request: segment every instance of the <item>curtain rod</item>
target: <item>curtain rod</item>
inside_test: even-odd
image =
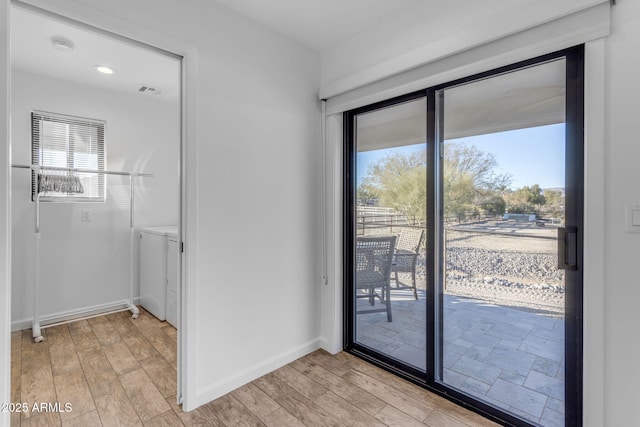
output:
[[[30,169],[36,171],[40,171],[44,170],[69,172],[86,173],[90,173],[110,175],[135,176],[136,177],[153,177],[153,174],[145,173],[132,172],[120,171],[98,170],[93,169],[73,168],[68,168],[49,166],[32,165],[12,164],[12,167],[19,168]]]

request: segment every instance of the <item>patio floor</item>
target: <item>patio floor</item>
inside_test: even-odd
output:
[[[445,383],[497,407],[533,422],[546,426],[564,426],[564,320],[523,310],[495,305],[476,299],[444,295],[444,340],[443,363]],[[425,320],[426,316],[425,292],[419,289],[417,302],[410,292],[392,289],[392,322],[387,322],[386,313],[370,313],[357,315],[357,342],[422,369],[426,368]],[[358,304],[367,304],[367,299],[361,299]]]

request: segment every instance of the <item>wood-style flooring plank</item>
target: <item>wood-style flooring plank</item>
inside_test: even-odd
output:
[[[177,329],[170,325],[168,325],[163,327],[160,329],[174,341],[177,343]]]
[[[231,394],[227,394],[205,405],[212,409],[217,415],[220,420],[228,426],[259,427],[263,427],[264,423],[241,403]]]
[[[79,332],[75,334],[71,334],[73,343],[77,352],[80,356],[83,353],[92,352],[101,350],[101,346],[98,341],[96,336],[92,330],[86,332]]]
[[[177,353],[177,344],[158,327],[157,330],[150,334],[145,336],[148,340],[161,356],[165,358],[165,360],[171,364],[176,361]]]
[[[160,354],[144,335],[136,328],[135,329],[126,334],[122,335],[123,340],[131,352],[138,361],[144,360],[150,357],[159,356]]]
[[[21,349],[21,353],[23,370],[25,366],[28,368],[33,365],[49,364],[49,357],[48,346],[45,341],[38,343],[34,343],[30,329],[22,332],[22,336],[20,341]],[[44,337],[46,334],[45,330],[42,331]]]
[[[151,380],[142,368],[124,375],[120,377],[120,381],[140,420],[147,421],[171,409]]]
[[[145,359],[140,362],[140,364],[164,398],[165,398],[175,395],[177,390],[177,376],[175,371],[170,366],[162,356],[154,356]]]
[[[274,400],[277,400],[278,398],[291,393],[295,393],[295,391],[290,385],[283,381],[274,374],[274,372],[272,372],[251,382],[262,390],[267,395]]]
[[[274,371],[274,375],[292,387],[302,395],[314,401],[316,399],[327,392],[327,389],[315,381],[288,365],[286,365],[281,368]]]
[[[81,363],[88,384],[92,394],[95,399],[113,394],[121,388],[118,378],[110,363],[101,349],[94,352],[85,354],[80,356]]]
[[[446,414],[439,410],[434,410],[424,421],[425,424],[431,427],[469,427],[469,425]]]
[[[333,416],[348,426],[357,427],[384,427],[385,425],[374,418],[374,417],[348,402],[344,399],[331,392],[327,392],[314,401],[320,407],[324,409]]]
[[[419,421],[424,420],[430,413],[433,409],[414,399],[412,395],[408,395],[400,393],[391,386],[375,378],[369,376],[357,371],[351,371],[343,376],[344,379],[397,408]]]
[[[120,334],[122,338],[133,331],[139,331],[137,327],[132,323],[131,315],[127,312],[118,312],[106,316],[109,321],[116,331]]]
[[[183,412],[181,406],[177,404],[174,396],[166,399],[167,402],[185,426],[203,426],[222,427],[226,427],[224,423],[220,420],[215,412],[209,407],[205,405],[189,412]]]
[[[183,427],[184,425],[180,419],[174,411],[170,409],[164,413],[157,416],[143,423],[145,427]]]
[[[25,369],[25,365],[23,362],[23,369],[21,379],[21,399],[18,401],[27,403],[30,407],[34,404],[42,402],[57,402],[53,377],[49,363],[30,367]],[[34,413],[30,411],[22,413],[21,418],[23,422],[25,418],[31,417]]]
[[[126,344],[120,340],[112,344],[103,345],[103,350],[107,358],[108,359],[117,375],[123,375],[141,368],[137,359],[133,355]]]
[[[278,404],[254,384],[250,383],[233,391],[231,394],[259,418],[264,422],[270,414],[280,408],[280,405]]]
[[[294,392],[280,397],[275,401],[279,404],[302,423],[308,426],[313,426],[334,427],[343,426],[344,424],[309,399],[297,392]]]
[[[352,384],[341,377],[333,374],[321,366],[313,365],[304,373],[309,377],[322,385],[329,390],[370,415],[375,415],[387,405],[384,401],[363,390],[363,389]]]
[[[144,310],[140,310],[140,316],[136,319],[131,319],[131,322],[145,335],[150,335],[160,331],[162,327],[167,325],[166,323],[159,320],[154,316]]]
[[[81,372],[82,368],[74,345],[69,334],[69,341],[58,341],[49,343],[49,349],[52,371],[54,377],[69,374],[75,372]]]
[[[27,418],[22,418],[20,426],[23,427],[52,427],[61,426],[60,414],[53,412],[43,412],[41,413],[34,413],[31,417]]]
[[[264,420],[265,425],[269,427],[305,427],[305,425],[296,418],[290,413],[283,408],[281,406],[280,408],[269,414]]]
[[[47,341],[50,346],[54,344],[61,344],[59,343],[68,344],[72,343],[70,334],[68,324],[61,324],[63,325],[58,325],[47,328]]]
[[[90,326],[97,338],[99,343],[103,346],[108,346],[122,340],[121,337],[116,330],[106,318],[102,317],[101,318],[97,318],[89,319],[94,322],[90,322]],[[104,319],[104,321],[97,321],[97,319]]]
[[[351,368],[348,363],[330,355],[330,354],[323,350],[317,350],[304,357],[304,358],[324,368],[328,371],[335,375],[339,376],[343,375],[351,370]]]
[[[136,427],[143,426],[126,394],[122,387],[115,387],[111,394],[102,396],[95,399],[95,403],[103,426],[117,426]]]
[[[57,402],[63,405],[70,402],[71,406],[71,412],[62,412],[60,415],[63,422],[84,414],[94,411],[96,408],[90,390],[83,372],[80,371],[64,374],[54,377],[55,386],[57,398]]]
[[[69,323],[68,326],[69,331],[72,336],[75,335],[87,333],[92,332],[92,328],[87,320],[80,320],[78,321]]]
[[[390,405],[387,405],[386,407],[377,414],[376,413],[376,418],[385,424],[389,426],[398,427],[425,427],[425,424],[408,415],[401,411]]]
[[[62,427],[79,427],[100,426],[102,425],[97,409],[92,411],[74,418],[62,421]]]
[[[448,416],[456,419],[472,427],[495,427],[499,425],[474,412],[470,411],[443,398],[441,398],[442,400],[436,407],[434,411],[438,411],[444,413]]]

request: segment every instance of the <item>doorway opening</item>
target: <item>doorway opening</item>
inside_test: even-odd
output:
[[[182,190],[182,57],[14,1],[11,8],[12,140],[11,164],[28,168],[12,167],[12,398],[17,402],[53,402],[66,400],[60,396],[74,392],[75,416],[104,413],[115,400],[134,411],[130,415],[144,420],[183,397],[180,370],[182,266],[181,234]],[[141,413],[132,390],[143,386],[158,397],[155,409],[148,407]],[[68,182],[80,183],[78,194],[70,197]],[[35,384],[27,379],[36,377],[43,380]],[[31,201],[34,187],[38,202]],[[23,412],[22,417],[39,416]],[[92,123],[102,124],[98,131]],[[58,183],[47,187],[44,182]]]

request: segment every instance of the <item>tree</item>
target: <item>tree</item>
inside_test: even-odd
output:
[[[562,191],[553,190],[547,189],[549,190],[544,190],[544,196],[546,201],[544,210],[545,210],[544,214],[549,216],[563,223],[564,217],[564,197]]]
[[[553,206],[560,206],[564,204],[562,193],[563,192],[559,191],[547,189],[548,190],[544,190],[543,194],[546,201],[546,205]]]
[[[377,190],[369,185],[361,184],[357,190],[357,196],[358,204],[365,205],[375,205],[378,199]]]
[[[426,217],[426,149],[418,152],[406,153],[394,151],[376,163],[369,165],[366,175],[358,189],[359,194],[375,195],[381,206],[390,207],[413,221],[425,221]]]
[[[541,206],[546,203],[546,198],[538,184],[533,184],[535,185],[522,187],[510,193],[507,197],[509,211],[513,213],[530,213],[532,212],[539,213]]]
[[[443,167],[445,215],[463,218],[469,213],[477,213],[481,208],[493,214],[504,214],[505,204],[501,194],[510,184],[510,176],[496,173],[497,163],[493,154],[483,152],[474,146],[457,143],[445,143]],[[377,198],[381,206],[390,207],[416,221],[425,221],[427,213],[426,200],[426,148],[418,152],[408,153],[395,150],[376,163],[370,165],[358,189],[358,196],[361,201],[367,198]]]
[[[462,219],[469,213],[473,213],[482,208],[494,214],[504,213],[504,202],[502,194],[510,184],[510,176],[505,174],[496,174],[497,163],[494,154],[483,152],[473,145],[449,142],[444,145],[444,166],[443,170],[444,204],[445,215]]]

